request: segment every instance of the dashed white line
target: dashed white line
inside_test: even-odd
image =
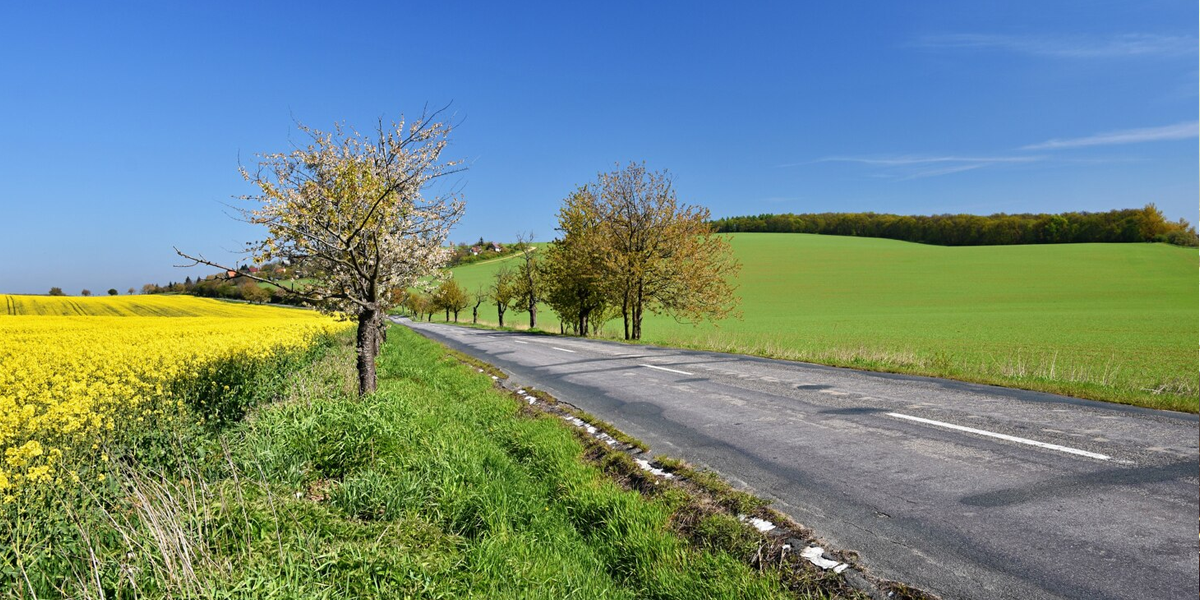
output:
[[[569,353],[575,353],[575,351],[559,347],[552,347],[552,350],[553,349]]]
[[[515,343],[524,344],[528,344],[528,342],[519,340],[511,340]]]
[[[646,364],[642,364],[639,366],[671,372],[684,375],[688,375],[690,376],[695,374],[689,372],[678,370]]]
[[[1044,442],[962,426],[954,424],[897,413],[886,413],[890,416],[912,421],[946,428],[1004,440],[1054,450],[1101,460],[1112,460],[1110,456]]]

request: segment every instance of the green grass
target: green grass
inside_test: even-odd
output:
[[[248,426],[242,462],[261,466],[268,481],[280,481],[280,498],[321,488],[326,498],[305,509],[303,528],[286,525],[291,519],[273,519],[262,506],[263,525],[318,532],[302,539],[310,554],[284,549],[292,573],[283,572],[273,536],[265,534],[238,580],[268,580],[277,585],[314,586],[320,580],[329,595],[485,597],[496,598],[784,597],[780,582],[757,574],[723,552],[695,550],[667,530],[670,508],[619,488],[581,458],[583,447],[557,419],[521,417],[513,399],[494,390],[492,380],[448,357],[440,347],[404,329],[395,328],[380,360],[381,380],[378,394],[361,401],[347,398],[308,405],[292,404],[265,410]],[[385,534],[399,542],[376,543]]]
[[[731,235],[734,251],[744,267],[738,282],[743,318],[695,326],[679,324],[665,316],[649,316],[644,326],[644,342],[744,353],[875,370],[938,376],[1188,412],[1197,412],[1197,251],[1163,244],[1075,244],[966,247],[942,247],[879,239],[795,234],[742,234]],[[456,268],[453,275],[469,289],[488,281],[501,262]],[[548,307],[539,311],[539,329],[556,332],[559,324]],[[506,325],[527,324],[527,314],[508,312]],[[618,336],[620,322],[609,322],[601,335]],[[494,324],[495,307],[480,310]]]
[[[330,598],[795,598],[777,572],[751,569],[742,556],[756,540],[728,522],[706,522],[694,544],[672,530],[672,517],[684,499],[679,494],[647,497],[619,486],[597,465],[584,460],[585,445],[556,417],[530,415],[511,396],[495,389],[491,378],[462,363],[434,343],[400,327],[392,329],[380,360],[379,392],[359,400],[351,391],[353,351],[348,337],[287,378],[274,403],[260,405],[242,421],[219,430],[190,428],[162,436],[176,453],[169,462],[130,461],[115,447],[108,480],[55,506],[48,497],[39,505],[7,506],[0,543],[0,598],[67,595],[78,597]],[[845,593],[844,585],[817,575],[803,584],[799,597],[820,598]],[[36,535],[47,521],[57,528],[53,540]]]

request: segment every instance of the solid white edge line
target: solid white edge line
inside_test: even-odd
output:
[[[575,353],[575,351],[559,347],[552,347],[552,349],[570,353]]]
[[[886,413],[893,417],[951,429],[995,438],[1004,440],[1068,453],[1101,460],[1112,460],[1110,456],[1044,442],[962,426],[898,413]]]
[[[646,364],[642,364],[639,366],[666,371],[679,374],[691,376],[694,375],[693,373],[662,367]]]

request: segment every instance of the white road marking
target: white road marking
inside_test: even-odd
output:
[[[1110,456],[1058,445],[968,427],[897,413],[886,413],[893,417],[956,430],[1034,446],[1102,460],[1112,460]]]
[[[662,367],[647,364],[643,364],[639,366],[661,370],[689,376],[694,375],[693,373]]]
[[[528,342],[519,340],[512,340],[516,343],[523,344],[528,344]]]
[[[552,349],[570,353],[575,353],[575,351],[559,347],[552,347]]]

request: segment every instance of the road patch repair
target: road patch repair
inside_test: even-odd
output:
[[[752,540],[753,548],[741,557],[759,571],[775,571],[790,589],[802,595],[816,591],[824,595],[834,593],[877,600],[893,599],[936,600],[935,596],[900,583],[872,576],[862,569],[854,552],[830,550],[810,530],[768,507],[769,502],[733,488],[713,472],[697,470],[681,461],[662,456],[650,458],[647,446],[603,421],[542,391],[515,385],[505,376],[491,373],[476,362],[471,362],[477,372],[490,375],[498,387],[510,393],[518,403],[519,410],[531,417],[544,415],[560,419],[571,427],[585,447],[584,459],[596,463],[620,485],[649,497],[681,492],[689,499],[671,520],[672,528],[683,537],[701,546],[710,545],[718,539],[704,530],[708,523],[719,522],[731,523],[741,530],[731,536],[740,540]]]

